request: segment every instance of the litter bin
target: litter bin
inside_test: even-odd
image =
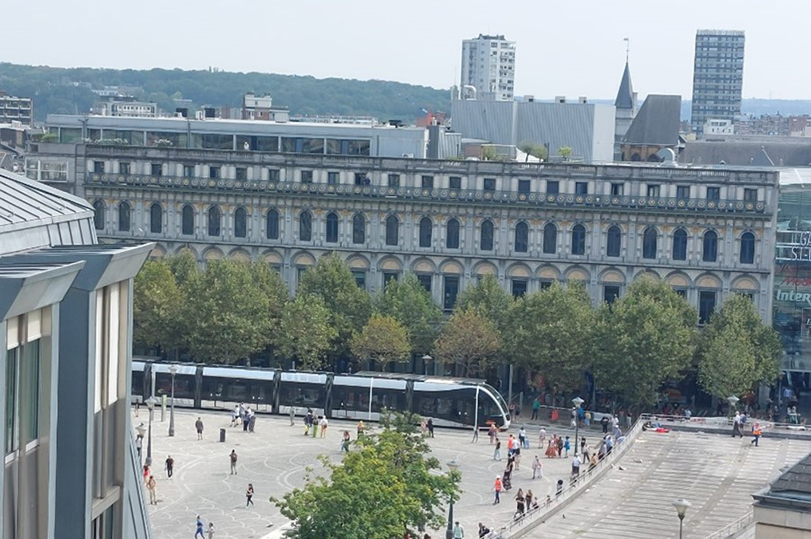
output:
[[[226,430],[225,428],[221,428],[220,431],[219,441],[223,444],[226,440]]]

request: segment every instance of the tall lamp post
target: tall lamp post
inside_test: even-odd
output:
[[[175,380],[175,376],[178,370],[178,366],[175,364],[169,365],[169,369],[171,376],[171,393],[170,416],[170,422],[168,432],[168,437],[174,437],[175,432],[174,423],[174,400]]]
[[[446,539],[453,539],[453,508],[454,500],[452,495],[450,498],[448,519],[448,523],[446,531]],[[453,473],[457,471],[460,465],[455,459],[447,463],[447,465],[451,473]]]
[[[729,414],[731,418],[734,414],[734,413],[736,406],[740,399],[734,395],[732,396],[727,397],[730,407],[730,408]]]
[[[424,374],[428,374],[427,370],[428,368],[427,366],[428,362],[432,361],[433,359],[429,354],[425,354],[421,359],[423,360],[424,364]]]
[[[682,539],[683,527],[683,521],[685,517],[687,511],[692,505],[690,502],[682,498],[678,498],[672,502],[673,507],[676,509],[678,516],[680,524],[679,525],[679,539]]]
[[[579,409],[582,404],[585,401],[579,397],[577,397],[571,400],[575,406],[575,417],[576,429],[574,453],[575,456],[578,456],[579,438]]]
[[[146,402],[149,412],[148,431],[147,454],[145,461],[146,466],[151,466],[152,460],[152,435],[151,437],[152,429],[153,415],[155,404],[159,401],[152,396],[146,400]]]

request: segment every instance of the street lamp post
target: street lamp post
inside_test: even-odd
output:
[[[680,524],[679,525],[679,539],[682,539],[683,527],[683,521],[685,517],[687,511],[692,505],[690,502],[682,498],[678,498],[672,502],[673,507],[676,509],[678,516]]]
[[[149,412],[148,432],[147,453],[145,463],[147,466],[151,466],[152,460],[152,425],[154,408],[157,401],[154,396],[147,399],[146,402]]]
[[[736,406],[740,399],[734,395],[727,397],[730,406],[729,413],[730,417],[734,415],[734,413]]]
[[[433,360],[433,359],[428,353],[421,357],[424,363],[424,374],[428,374],[427,370],[427,366],[428,362]]]
[[[452,494],[449,501],[449,506],[448,523],[446,531],[446,539],[453,539],[453,508],[454,500]],[[447,463],[447,465],[451,473],[453,473],[457,471],[460,465],[455,459]]]
[[[575,456],[578,456],[579,438],[579,417],[578,415],[580,406],[585,401],[579,397],[577,397],[571,400],[575,406],[575,417],[576,429],[574,453]]]
[[[175,376],[178,370],[178,366],[175,364],[169,365],[169,369],[171,376],[171,393],[170,416],[170,422],[168,432],[168,437],[174,437],[175,432],[174,423],[174,400],[175,380]]]

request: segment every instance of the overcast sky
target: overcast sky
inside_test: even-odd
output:
[[[811,99],[811,72],[808,68],[810,0],[683,0],[679,2],[608,0],[451,1],[447,0],[306,0],[141,0],[135,3],[118,0],[31,0],[18,6],[18,24],[3,24],[4,46],[0,61],[68,67],[163,68],[204,69],[212,65],[228,71],[254,71],[345,78],[394,80],[446,89],[459,80],[461,41],[481,33],[502,34],[516,42],[516,93],[548,98],[558,95],[614,98],[625,61],[624,37],[630,38],[632,79],[641,97],[649,93],[674,93],[690,99],[695,31],[700,28],[746,30],[743,97]]]

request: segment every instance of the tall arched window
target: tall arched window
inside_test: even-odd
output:
[[[103,230],[105,226],[105,205],[103,201],[99,199],[93,202],[94,214],[94,225],[96,230]]]
[[[274,239],[274,240],[279,238],[279,213],[274,209],[272,209],[267,212],[266,217],[266,238],[269,239]]]
[[[389,215],[386,219],[386,245],[390,246],[394,246],[398,245],[399,241],[399,222],[398,218],[394,215]]]
[[[459,248],[459,233],[460,225],[458,219],[452,218],[447,222],[446,233],[446,247],[450,249],[455,249]]]
[[[361,244],[365,243],[366,227],[366,222],[365,217],[362,213],[357,213],[353,218],[353,244]]]
[[[150,208],[150,232],[154,234],[158,234],[162,232],[162,216],[163,218],[162,206],[158,203],[153,203]]]
[[[339,220],[338,215],[334,212],[329,212],[326,217],[326,242],[331,243],[338,243],[338,238]]]
[[[643,251],[642,256],[646,259],[655,259],[656,257],[658,240],[658,231],[653,227],[649,227],[644,231],[643,240]]]
[[[528,251],[528,225],[523,221],[516,224],[515,231],[514,244],[514,248],[515,252],[519,252],[524,253]]]
[[[234,218],[234,233],[235,237],[240,238],[245,238],[247,235],[247,217],[246,210],[241,207],[235,211]]]
[[[483,251],[489,251],[493,250],[494,240],[494,226],[491,220],[484,220],[481,225],[480,249]]]
[[[427,217],[423,217],[420,221],[419,228],[419,247],[431,247],[432,241],[432,223],[431,219]]]
[[[704,233],[703,241],[702,260],[705,262],[717,262],[718,239],[717,232],[710,230]]]
[[[312,214],[308,211],[301,211],[299,218],[299,241],[312,241]]]
[[[181,214],[181,231],[182,235],[194,235],[194,210],[191,204],[187,204],[183,206]]]
[[[216,206],[212,206],[208,211],[208,236],[219,236],[221,229],[221,214],[220,209]]]
[[[131,224],[131,205],[126,201],[124,201],[119,204],[118,227],[118,231],[129,231]]]
[[[574,226],[572,230],[572,234],[571,253],[574,255],[581,255],[585,254],[586,228],[582,225],[579,224]]]
[[[547,223],[544,227],[543,234],[543,254],[556,254],[557,236],[557,229],[555,224],[551,223]]]
[[[672,258],[675,260],[684,261],[687,257],[687,232],[683,229],[677,229],[673,235]]]
[[[755,238],[754,234],[750,232],[746,232],[741,237],[740,263],[745,264],[753,264],[755,256]]]
[[[621,247],[622,235],[620,227],[615,225],[610,227],[607,232],[607,240],[606,255],[612,257],[619,257],[621,253]]]

